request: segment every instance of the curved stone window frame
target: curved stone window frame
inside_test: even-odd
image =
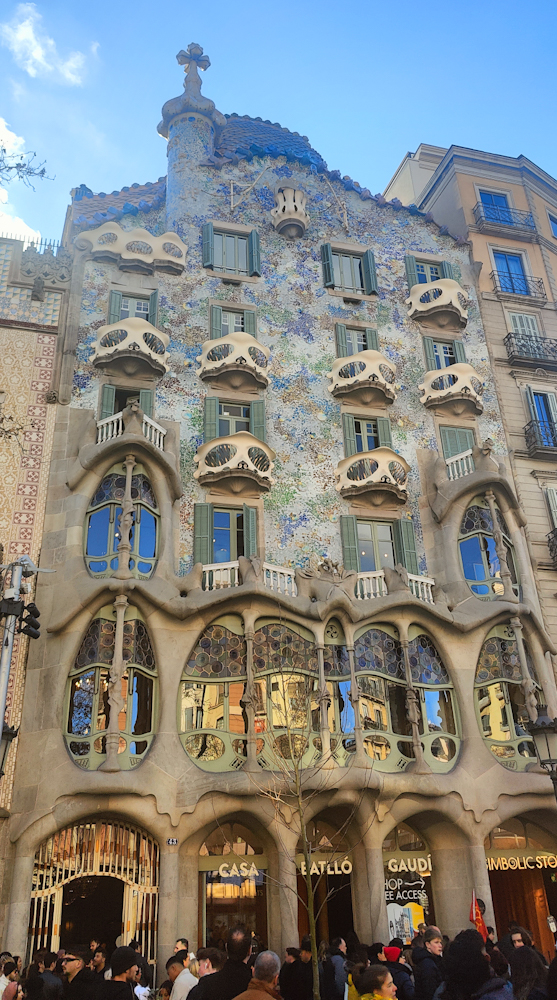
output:
[[[120,541],[118,519],[122,509],[126,476],[121,463],[111,467],[104,475],[87,509],[84,528],[83,545],[83,555],[89,574],[96,578],[107,578],[112,576],[118,567],[118,555],[117,548]],[[132,475],[132,498],[134,502],[134,521],[131,537],[132,546],[129,565],[131,575],[139,579],[149,579],[156,568],[160,546],[160,515],[159,508],[149,475],[141,463],[136,463]],[[92,548],[102,549],[104,545],[106,552],[90,552]],[[92,546],[93,537],[97,544]],[[154,542],[150,537],[154,534]],[[134,490],[137,496],[134,500]]]
[[[500,563],[495,549],[494,530],[489,506],[485,497],[477,496],[469,501],[459,526],[458,537],[459,558],[464,578],[474,596],[481,600],[492,600],[502,596],[504,592],[504,586],[500,574]],[[519,595],[519,577],[512,539],[504,518],[496,501],[496,509],[500,528],[502,532],[514,594]],[[477,567],[476,573],[483,568],[483,576],[467,576],[467,566],[470,571],[472,566]],[[467,530],[467,520],[470,526]]]
[[[66,747],[74,763],[83,769],[94,771],[106,760],[106,752],[103,748],[109,722],[108,681],[114,650],[114,639],[116,618],[113,607],[109,605],[99,610],[88,626],[67,679],[64,703],[63,732]],[[137,608],[128,605],[124,620],[124,655],[126,668],[122,681],[122,692],[125,698],[125,710],[120,713],[120,744],[118,752],[118,762],[121,770],[130,770],[142,763],[154,739],[158,714],[158,677],[153,649],[143,617]],[[142,639],[147,641],[147,660],[152,657],[153,668],[132,658],[137,649],[138,626],[134,623],[140,623]],[[146,721],[141,721],[141,712],[145,712]],[[98,627],[98,640],[94,637]],[[126,651],[130,653],[129,660],[125,655]]]
[[[520,664],[515,636],[510,626],[500,625],[491,629],[483,642],[476,667],[474,686],[474,701],[479,730],[496,760],[509,770],[522,771],[530,764],[535,764],[537,759],[533,742],[523,724],[529,719],[525,705]],[[543,692],[525,642],[529,670],[534,683],[538,704],[543,701]],[[492,724],[495,711],[499,711],[499,720],[495,715],[496,728]],[[491,659],[492,669],[488,669],[488,655]],[[493,710],[488,714],[489,707]]]

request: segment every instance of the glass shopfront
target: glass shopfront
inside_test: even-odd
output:
[[[263,945],[267,946],[267,896],[266,881],[267,859],[256,836],[238,823],[222,823],[208,836],[200,849],[199,860],[200,900],[199,945],[224,949],[228,931],[234,924],[240,922],[246,925],[249,931],[258,936]]]
[[[385,891],[390,938],[399,937],[408,945],[417,931],[418,924],[422,922],[435,923],[431,886],[432,862],[426,843],[422,837],[405,824],[401,824],[384,839],[383,848],[385,879]]]

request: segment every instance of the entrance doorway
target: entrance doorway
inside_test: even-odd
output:
[[[117,940],[122,934],[122,919],[124,895],[124,881],[108,876],[91,876],[73,880],[63,886],[60,947],[67,951],[87,949],[91,940],[95,938],[105,944],[109,954],[115,949]]]
[[[315,910],[318,911],[317,922],[317,935],[318,941],[324,940],[329,942],[337,937],[345,938],[348,933],[354,930],[352,905],[351,882],[350,875],[325,875],[312,877]],[[307,888],[305,878],[298,873],[297,882],[298,904],[298,926],[300,939],[309,932],[309,925],[307,909]]]
[[[256,835],[238,823],[222,823],[208,836],[200,849],[199,858],[200,903],[199,944],[224,949],[228,931],[235,923],[241,922],[260,939],[261,945],[267,946],[267,901],[266,880],[267,859]]]

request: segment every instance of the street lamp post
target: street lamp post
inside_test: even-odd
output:
[[[547,771],[552,781],[554,793],[557,801],[557,719],[551,719],[546,715],[539,715],[537,720],[528,722],[526,727],[534,743],[535,748],[539,763],[543,769]]]

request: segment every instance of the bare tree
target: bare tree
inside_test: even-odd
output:
[[[25,185],[34,189],[33,179],[47,179],[45,162],[37,162],[36,152],[9,153],[5,145],[0,145],[0,183],[7,184],[14,180],[21,180]]]

